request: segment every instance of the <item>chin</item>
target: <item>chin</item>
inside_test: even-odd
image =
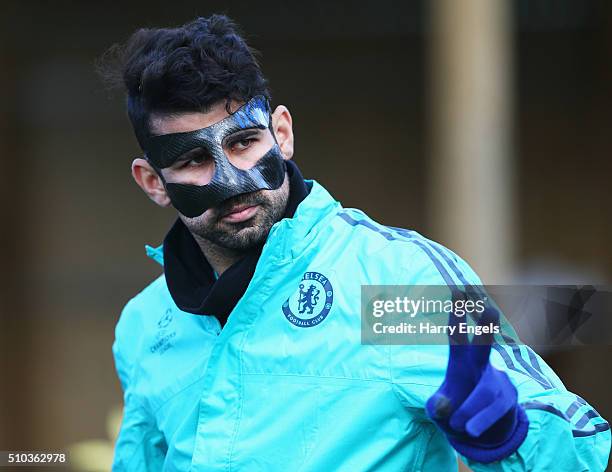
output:
[[[237,251],[247,251],[260,244],[263,244],[267,238],[270,228],[263,228],[258,225],[251,225],[249,226],[244,226],[240,229],[233,228],[233,230],[225,232],[217,238],[216,243],[225,248]]]

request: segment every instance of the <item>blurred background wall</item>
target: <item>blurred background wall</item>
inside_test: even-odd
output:
[[[160,273],[160,267],[145,257],[143,244],[159,244],[173,220],[173,211],[158,209],[131,180],[130,163],[139,151],[126,119],[121,92],[108,92],[94,73],[94,62],[112,43],[124,41],[138,27],[175,25],[216,12],[228,13],[241,25],[251,45],[262,52],[261,62],[272,88],[273,104],[287,104],[295,121],[296,161],[306,177],[319,180],[345,207],[359,207],[384,224],[412,228],[449,246],[470,261],[489,283],[503,260],[512,280],[555,283],[608,282],[612,281],[612,91],[612,10],[610,2],[590,0],[494,1],[493,9],[474,0],[456,3],[411,1],[257,2],[238,1],[148,2],[4,2],[0,46],[0,170],[2,270],[0,276],[0,450],[57,450],[84,439],[107,438],[106,417],[122,400],[112,360],[113,329],[123,304]],[[586,398],[606,419],[612,419],[611,347],[603,346],[548,354],[546,358],[571,390]],[[467,159],[476,170],[498,158],[502,172],[487,174],[499,185],[474,185],[468,178],[456,188],[448,187],[459,159]],[[472,215],[460,228],[447,223],[458,210],[453,196],[471,189],[472,202],[501,201],[502,205]],[[480,76],[489,78],[482,91],[452,87]],[[481,251],[472,241],[494,241]],[[482,146],[461,148],[462,138]],[[479,96],[492,115],[475,106]],[[498,42],[483,50],[484,41]],[[482,99],[492,93],[494,104]]]

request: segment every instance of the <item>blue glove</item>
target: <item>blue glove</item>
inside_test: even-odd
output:
[[[451,313],[449,317],[449,326],[456,326],[455,332],[449,336],[449,358],[445,379],[441,386],[426,402],[426,411],[429,416],[446,435],[451,445],[461,454],[470,459],[483,463],[489,463],[503,459],[516,451],[526,437],[529,423],[524,410],[517,402],[517,391],[506,373],[493,367],[489,359],[494,333],[485,333],[474,336],[471,343],[466,333],[459,333],[461,318]],[[478,321],[479,326],[499,326],[499,312],[491,307],[487,307]]]

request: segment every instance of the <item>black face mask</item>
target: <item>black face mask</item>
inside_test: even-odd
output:
[[[194,131],[153,136],[147,139],[145,146],[145,156],[154,168],[162,180],[172,204],[180,213],[190,218],[196,217],[225,200],[240,194],[263,190],[274,190],[280,187],[284,180],[286,166],[277,142],[249,170],[243,170],[233,166],[223,149],[223,144],[227,137],[236,132],[247,129],[272,129],[270,109],[266,98],[262,96],[255,96],[231,115],[210,126]],[[167,182],[161,173],[161,169],[172,166],[183,154],[200,147],[213,158],[215,168],[212,180],[205,186]]]

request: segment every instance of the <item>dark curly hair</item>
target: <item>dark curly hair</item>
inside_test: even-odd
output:
[[[152,113],[169,114],[190,111],[205,111],[214,104],[225,99],[228,112],[231,100],[245,102],[257,95],[263,95],[270,99],[267,82],[255,58],[256,52],[247,45],[240,35],[236,24],[225,15],[213,15],[207,18],[199,18],[180,27],[170,28],[141,29],[135,32],[124,45],[115,45],[109,49],[98,63],[98,70],[111,85],[123,85],[127,95],[127,112],[137,139],[142,149],[146,138],[150,135],[150,118]]]

